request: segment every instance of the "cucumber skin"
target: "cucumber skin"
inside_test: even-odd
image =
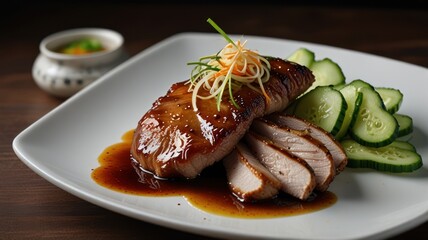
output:
[[[374,147],[382,147],[387,145],[393,142],[397,137],[399,128],[397,120],[388,112],[386,110],[382,100],[378,92],[369,84],[361,80],[357,80],[350,83],[359,88],[359,91],[371,91],[374,95],[378,103],[375,107],[379,108],[378,111],[382,111],[389,120],[394,123],[395,127],[394,131],[386,138],[382,140],[372,141],[361,135],[360,131],[357,131],[358,126],[357,119],[355,121],[349,132],[351,137],[356,141],[361,144],[365,146]],[[360,107],[360,111],[364,108],[373,108],[373,103],[368,103],[364,101],[368,101],[366,96],[367,92],[364,94],[363,92],[363,100]],[[361,115],[360,112],[357,114]]]
[[[378,171],[386,172],[399,173],[408,172],[412,172],[422,167],[423,165],[422,161],[421,161],[414,165],[402,165],[400,166],[396,165],[394,166],[388,165],[371,160],[367,159],[357,159],[349,158],[348,156],[348,162],[347,167],[352,168],[367,168],[374,169]],[[416,153],[419,157],[420,157],[420,155]]]
[[[323,58],[325,59],[315,61],[311,64],[310,69],[315,77],[315,81],[312,85],[306,92],[306,93],[314,89],[318,86],[340,85],[345,84],[345,76],[342,70],[338,64],[329,58]],[[327,75],[324,73],[329,73]],[[328,76],[328,79],[325,78]]]
[[[399,99],[394,105],[390,106],[387,106],[384,102],[385,109],[392,114],[396,113],[399,109],[401,106],[403,99],[403,95],[400,90],[392,88],[380,87],[375,88],[375,89],[379,94],[380,95],[383,102],[387,99],[384,99],[384,95],[387,94],[388,91],[394,91],[396,95],[400,96],[399,97]],[[385,97],[390,97],[388,96],[390,95],[386,96]]]
[[[393,142],[388,146],[393,146],[397,148],[401,148],[402,149],[411,151],[416,152],[416,148],[412,144],[407,141],[405,141],[397,140]]]
[[[402,137],[407,135],[413,132],[413,121],[411,117],[403,114],[399,114],[395,113],[397,114],[393,114],[394,117],[397,121],[399,125],[399,128],[397,137]],[[403,124],[406,123],[409,125],[403,127]],[[404,121],[405,121],[407,122],[403,122]]]
[[[370,84],[360,79],[356,79],[352,81],[348,84],[354,86],[358,89],[363,88],[370,88],[374,90],[376,89]]]
[[[374,159],[366,158],[361,158],[361,154],[353,154],[347,150],[349,145],[355,145],[352,147],[359,147],[363,149],[371,148],[369,147],[363,146],[352,140],[345,140],[341,142],[341,143],[348,157],[348,162],[347,167],[352,168],[368,168],[384,172],[400,173],[405,172],[412,172],[422,167],[423,165],[422,159],[420,155],[412,148],[406,148],[408,149],[398,147],[399,143],[396,146],[395,144],[383,147],[384,148],[390,148],[397,151],[400,151],[409,155],[413,155],[416,159],[413,163],[407,164],[394,164],[384,163],[387,161],[381,162]],[[379,158],[382,156],[381,155],[375,156]]]
[[[396,130],[389,138],[382,141],[375,141],[377,142],[369,141],[359,136],[352,131],[350,131],[350,135],[352,139],[365,146],[372,147],[383,147],[388,145],[395,141],[398,136],[398,128],[396,128]]]
[[[344,84],[346,79],[344,74],[340,66],[335,62],[329,58],[325,58],[321,60],[319,60],[314,62],[310,68],[313,71],[321,71],[324,69],[320,67],[326,64],[332,67],[332,68],[326,70],[331,70],[335,72],[337,75],[332,77],[335,77],[334,82],[329,81],[321,83],[327,85],[335,85]]]
[[[349,128],[352,128],[354,125],[358,115],[360,107],[362,103],[363,99],[363,94],[360,92],[358,92],[357,100],[356,101],[355,106],[355,110],[350,123],[349,126]]]
[[[316,88],[307,93],[299,99],[293,113],[295,115],[298,117],[305,119],[322,128],[333,135],[337,134],[341,127],[344,119],[347,107],[346,101],[343,96],[339,91],[335,89],[330,86],[317,86]],[[330,89],[330,90],[338,93],[338,96],[340,96],[342,100],[341,99],[342,106],[340,106],[340,112],[338,117],[336,120],[336,122],[332,128],[333,129],[326,129],[320,124],[316,122],[311,121],[311,120],[306,118],[301,114],[299,114],[299,106],[306,96],[307,97],[311,97],[311,94],[316,94],[316,91],[323,91],[323,89]]]
[[[348,106],[348,108],[345,113],[344,119],[341,127],[335,136],[336,139],[340,140],[344,137],[345,137],[349,130],[354,124],[358,114],[361,103],[362,103],[363,97],[362,93],[357,91],[355,87],[348,85],[346,85],[339,90],[342,94]],[[347,99],[348,94],[344,94],[345,88],[350,88],[350,87],[355,89],[355,95],[356,93],[355,100],[353,101],[349,101],[353,99]],[[348,113],[351,109],[353,113]]]
[[[312,65],[315,60],[315,53],[305,48],[299,48],[288,57],[287,60],[290,61],[294,62],[307,67],[308,69]]]

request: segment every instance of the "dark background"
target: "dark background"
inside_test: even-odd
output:
[[[30,51],[37,55],[39,42],[48,35],[65,29],[84,27],[102,27],[116,30],[123,34],[126,40],[126,47],[132,52],[142,50],[143,47],[136,46],[137,42],[143,42],[145,47],[176,33],[193,31],[202,32],[211,31],[205,20],[209,17],[213,18],[231,34],[243,34],[243,28],[246,35],[259,35],[313,42],[358,50],[385,56],[385,48],[392,48],[404,41],[426,41],[428,21],[424,15],[428,15],[427,0],[353,1],[316,1],[267,1],[252,3],[241,1],[217,1],[213,4],[206,1],[139,1],[103,1],[99,0],[89,1],[29,1],[23,0],[8,2],[2,5],[0,12],[0,58],[7,55],[9,63],[19,57],[19,53],[9,47],[12,43],[16,44],[23,43],[22,51]],[[345,27],[351,23],[354,31],[345,35],[336,31],[335,26]],[[425,49],[421,50],[404,49],[411,55],[407,58],[416,58],[422,54],[428,54]],[[386,35],[391,40],[387,43],[378,35]],[[419,24],[402,27],[405,22],[415,22]],[[424,65],[417,60],[405,58],[406,61]],[[201,7],[196,11],[191,9],[195,6]],[[394,52],[391,52],[389,57],[395,58]],[[334,10],[334,16],[327,16]],[[253,16],[267,16],[257,19]],[[124,21],[130,26],[123,26]],[[379,12],[385,13],[378,17]],[[249,28],[241,25],[254,26]]]

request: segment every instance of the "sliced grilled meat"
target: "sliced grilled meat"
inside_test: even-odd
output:
[[[348,161],[346,154],[344,150],[341,145],[337,142],[331,134],[327,132],[323,129],[307,121],[293,116],[281,114],[274,114],[267,116],[267,118],[280,126],[285,126],[297,130],[301,131],[305,131],[312,137],[316,139],[322,143],[329,151],[332,155],[336,170],[336,175],[345,169]]]
[[[238,142],[242,138],[254,119],[276,111],[281,111],[293,100],[311,86],[314,78],[310,70],[297,64],[279,59],[268,59],[271,65],[270,80],[263,85],[269,97],[267,100],[264,95],[245,86],[234,93],[234,98],[240,108],[235,107],[228,99],[222,99],[220,112],[216,109],[216,99],[198,100],[199,111],[195,112],[191,106],[192,92],[188,92],[188,85],[184,82],[173,84],[166,95],[157,99],[151,108],[139,121],[134,134],[131,149],[131,154],[134,159],[139,162],[142,168],[162,178],[179,177],[194,178],[206,167],[221,159],[231,152]],[[202,89],[200,95],[206,95],[206,90]]]
[[[275,144],[294,155],[306,161],[314,171],[316,179],[316,189],[319,191],[326,191],[330,184],[333,180],[335,175],[335,166],[331,155],[327,149],[317,140],[309,136],[306,131],[301,131],[295,130],[285,127],[281,127],[266,119],[258,118],[253,121],[250,129],[271,140]]]
[[[269,140],[251,131],[245,135],[245,140],[253,153],[262,163],[282,184],[281,190],[297,198],[304,200],[308,198],[316,186],[315,177],[313,170],[305,161],[295,156],[275,145]]]
[[[235,149],[227,156],[223,160],[230,188],[235,195],[241,200],[246,201],[261,200],[271,198],[278,194],[281,184],[277,178],[270,173],[250,151],[243,143],[238,143]]]

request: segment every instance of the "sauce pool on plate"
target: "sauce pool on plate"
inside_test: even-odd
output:
[[[241,202],[233,195],[229,189],[225,172],[221,163],[218,163],[206,169],[198,178],[191,180],[162,180],[155,178],[151,173],[144,173],[138,174],[134,168],[130,155],[130,148],[134,130],[125,133],[122,137],[122,141],[106,148],[100,155],[98,159],[101,166],[93,170],[92,175],[93,180],[102,186],[112,190],[124,193],[152,197],[182,196],[193,206],[207,212],[224,216],[244,218],[263,218],[280,217],[298,215],[312,212],[324,209],[331,206],[338,200],[334,193],[328,191],[314,194],[306,201],[302,201],[285,194],[281,194],[274,199],[252,203]]]

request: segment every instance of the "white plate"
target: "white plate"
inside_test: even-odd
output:
[[[215,52],[225,45],[225,41],[217,34],[186,33],[173,36],[149,48],[112,71],[36,122],[17,136],[13,143],[14,150],[20,159],[38,174],[59,187],[83,199],[116,212],[138,219],[168,227],[209,236],[233,238],[314,239],[344,239],[385,238],[402,232],[428,220],[428,148],[426,144],[428,137],[428,111],[424,102],[428,85],[428,70],[422,67],[362,53],[309,43],[260,37],[244,36],[248,41],[247,47],[271,56],[286,57],[299,47],[306,47],[314,51],[318,59],[329,57],[340,64],[348,80],[361,78],[377,86],[386,86],[400,89],[405,96],[400,112],[413,116],[415,130],[412,142],[424,159],[425,166],[416,172],[409,174],[389,174],[366,170],[348,169],[336,178],[330,188],[338,197],[338,202],[331,207],[314,213],[290,217],[266,219],[244,219],[223,217],[206,213],[192,207],[182,197],[167,197],[161,198],[126,195],[101,187],[91,179],[91,169],[98,167],[97,157],[107,146],[119,142],[123,133],[136,127],[137,122],[159,96],[164,95],[172,83],[189,78],[190,68],[186,63]],[[232,36],[236,39],[243,36]]]

